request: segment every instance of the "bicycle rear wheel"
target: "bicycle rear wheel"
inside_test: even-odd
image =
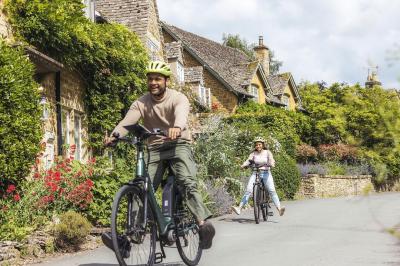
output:
[[[134,186],[124,185],[117,193],[113,203],[111,219],[111,231],[114,250],[119,264],[123,266],[134,265],[153,265],[155,257],[156,241],[157,228],[150,207],[147,214],[148,218],[146,223],[144,217],[143,191],[139,188]]]
[[[253,201],[254,215],[256,224],[259,224],[260,213],[261,205],[260,207],[260,202],[261,190],[259,185],[258,184],[254,184],[253,189]]]
[[[176,221],[176,243],[179,254],[185,264],[189,266],[193,266],[197,265],[200,260],[202,253],[202,249],[200,248],[199,227],[197,224],[196,220],[187,208],[183,208],[181,207],[177,214]]]

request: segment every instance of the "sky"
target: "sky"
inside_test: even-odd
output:
[[[313,82],[324,81],[329,85],[335,82],[344,82],[351,85],[357,83],[364,84],[369,69],[378,65],[378,77],[385,88],[400,88],[400,0],[242,0],[158,0],[157,4],[161,20],[185,30],[218,42],[222,41],[223,34],[238,34],[249,43],[258,43],[258,36],[264,36],[264,44],[274,51],[276,59],[284,62],[279,72],[291,72],[296,82],[308,81]]]

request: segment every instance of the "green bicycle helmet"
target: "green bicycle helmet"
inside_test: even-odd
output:
[[[154,61],[150,62],[147,69],[146,70],[146,74],[153,73],[158,73],[163,75],[167,77],[170,77],[172,73],[170,67],[165,62],[159,61]]]
[[[253,143],[260,142],[264,144],[265,146],[265,142],[266,142],[264,138],[260,137],[256,137],[253,141]]]

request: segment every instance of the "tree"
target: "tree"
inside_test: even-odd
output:
[[[248,44],[246,40],[246,39],[240,37],[240,35],[226,34],[224,32],[222,39],[222,44],[229,47],[236,48],[240,50],[246,54],[250,60],[255,61],[256,59],[253,48],[257,46],[256,45],[255,43]],[[283,62],[276,59],[275,58],[275,54],[273,50],[270,50],[270,74],[274,75],[278,73],[281,66],[282,66]]]

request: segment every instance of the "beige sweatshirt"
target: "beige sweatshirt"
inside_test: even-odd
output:
[[[256,165],[261,165],[263,166],[259,169],[266,170],[270,170],[270,167],[274,167],[275,165],[275,161],[271,152],[272,151],[266,150],[261,150],[261,152],[255,151],[254,151],[250,154],[248,158],[242,165],[242,167],[245,167],[250,165],[250,160],[252,160],[254,161]]]
[[[129,132],[123,127],[135,124],[143,117],[143,121],[144,127],[151,131],[155,129],[160,129],[166,131],[170,128],[175,127],[181,128],[181,138],[190,141],[191,139],[191,135],[187,125],[188,116],[190,108],[189,102],[186,96],[180,92],[167,88],[164,97],[159,100],[153,98],[149,92],[134,102],[133,102],[125,117],[120,122],[113,131],[119,133],[121,138]],[[153,136],[148,139],[149,144],[160,144],[169,140],[163,136]]]

